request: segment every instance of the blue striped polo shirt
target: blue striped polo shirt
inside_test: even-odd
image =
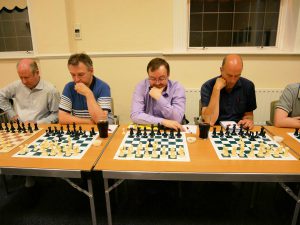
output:
[[[88,108],[86,98],[86,97],[80,94],[75,91],[75,83],[73,82],[69,82],[64,88],[61,98],[59,109],[72,114],[73,115],[77,117],[86,118],[91,118],[90,113],[89,115]],[[89,88],[91,89],[99,106],[104,110],[111,112],[111,97],[110,88],[108,84],[94,76],[93,75],[93,80]]]

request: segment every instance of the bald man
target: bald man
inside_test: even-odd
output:
[[[34,60],[30,59],[21,59],[17,64],[17,72],[19,76],[20,80],[14,82],[0,89],[0,108],[7,113],[10,120],[14,120],[18,119],[22,122],[35,122],[39,124],[44,123],[56,123],[58,120],[58,108],[60,100],[60,95],[58,91],[52,84],[45,81],[40,78],[39,70],[37,64]],[[13,99],[13,107],[10,102],[9,99]]]
[[[220,68],[221,75],[218,76],[209,80],[202,85],[201,90],[202,115],[209,115],[211,125],[217,124],[221,121],[234,121],[246,128],[252,129],[253,125],[253,112],[256,108],[255,86],[251,81],[241,76],[243,68],[243,62],[241,56],[232,54],[224,57],[222,65]]]

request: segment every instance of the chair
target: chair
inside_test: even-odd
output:
[[[280,101],[278,100],[274,100],[276,101],[272,101],[270,104],[270,120],[266,121],[266,124],[272,126],[274,125],[274,116],[276,104]]]
[[[111,98],[111,111],[113,118],[112,118],[114,126],[115,125],[119,125],[119,116],[117,115],[115,115],[114,110],[114,105],[113,98]]]
[[[195,125],[199,125],[199,120],[201,116],[202,112],[202,106],[201,99],[199,99],[199,116],[198,117],[194,117],[194,121]]]

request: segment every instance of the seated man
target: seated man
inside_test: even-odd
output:
[[[96,77],[94,75],[93,63],[90,57],[86,54],[82,53],[83,54],[75,54],[71,55],[68,61],[68,68],[74,82],[69,82],[64,88],[59,107],[59,124],[70,124],[74,122],[80,124],[92,124],[96,123],[100,120],[108,118],[109,122],[112,122],[111,105],[111,99],[110,88],[108,84]]]
[[[148,78],[138,83],[133,94],[132,100],[131,117],[134,123],[143,124],[157,124],[159,123],[170,128],[183,130],[181,123],[184,117],[186,97],[185,96],[185,90],[178,82],[169,80],[170,71],[169,65],[164,59],[158,58],[153,58],[148,64],[147,68]]]
[[[275,126],[280,127],[300,128],[300,84],[298,83],[295,83],[287,85],[282,94],[279,101],[275,106],[274,123]]]
[[[34,60],[30,59],[23,59],[18,62],[17,67],[17,72],[20,78],[20,80],[14,82],[8,85],[0,90],[0,106],[2,110],[6,112],[9,119],[14,121],[18,119],[23,122],[49,123],[56,123],[58,120],[58,108],[60,99],[60,95],[57,89],[51,84],[45,81],[40,78],[39,70],[37,64]],[[13,107],[10,101],[10,99],[13,99]]]
[[[201,88],[202,115],[208,115],[209,121],[211,125],[217,124],[221,121],[235,121],[240,125],[242,124],[244,128],[248,128],[252,129],[253,125],[253,112],[256,108],[256,100],[254,84],[246,78],[240,77],[243,69],[243,63],[242,58],[238,55],[227,55],[224,59],[220,69],[221,75],[211,79],[204,83]]]

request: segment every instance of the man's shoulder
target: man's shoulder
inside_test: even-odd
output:
[[[54,84],[46,80],[41,80],[42,83],[43,81],[44,88],[50,90],[57,90]]]
[[[241,84],[248,85],[254,85],[254,83],[250,80],[244,77],[240,77],[240,79],[239,80],[243,83]]]
[[[97,87],[104,88],[110,88],[109,84],[99,78],[95,76],[94,75],[95,79],[95,84]]]
[[[300,83],[290,83],[292,84],[288,84],[285,88],[285,90],[289,90],[293,92],[298,92],[298,91],[300,87]]]
[[[203,83],[201,87],[201,91],[207,90],[208,89],[212,89],[215,83],[217,78],[219,77],[217,76],[215,77],[214,77],[210,79]]]

